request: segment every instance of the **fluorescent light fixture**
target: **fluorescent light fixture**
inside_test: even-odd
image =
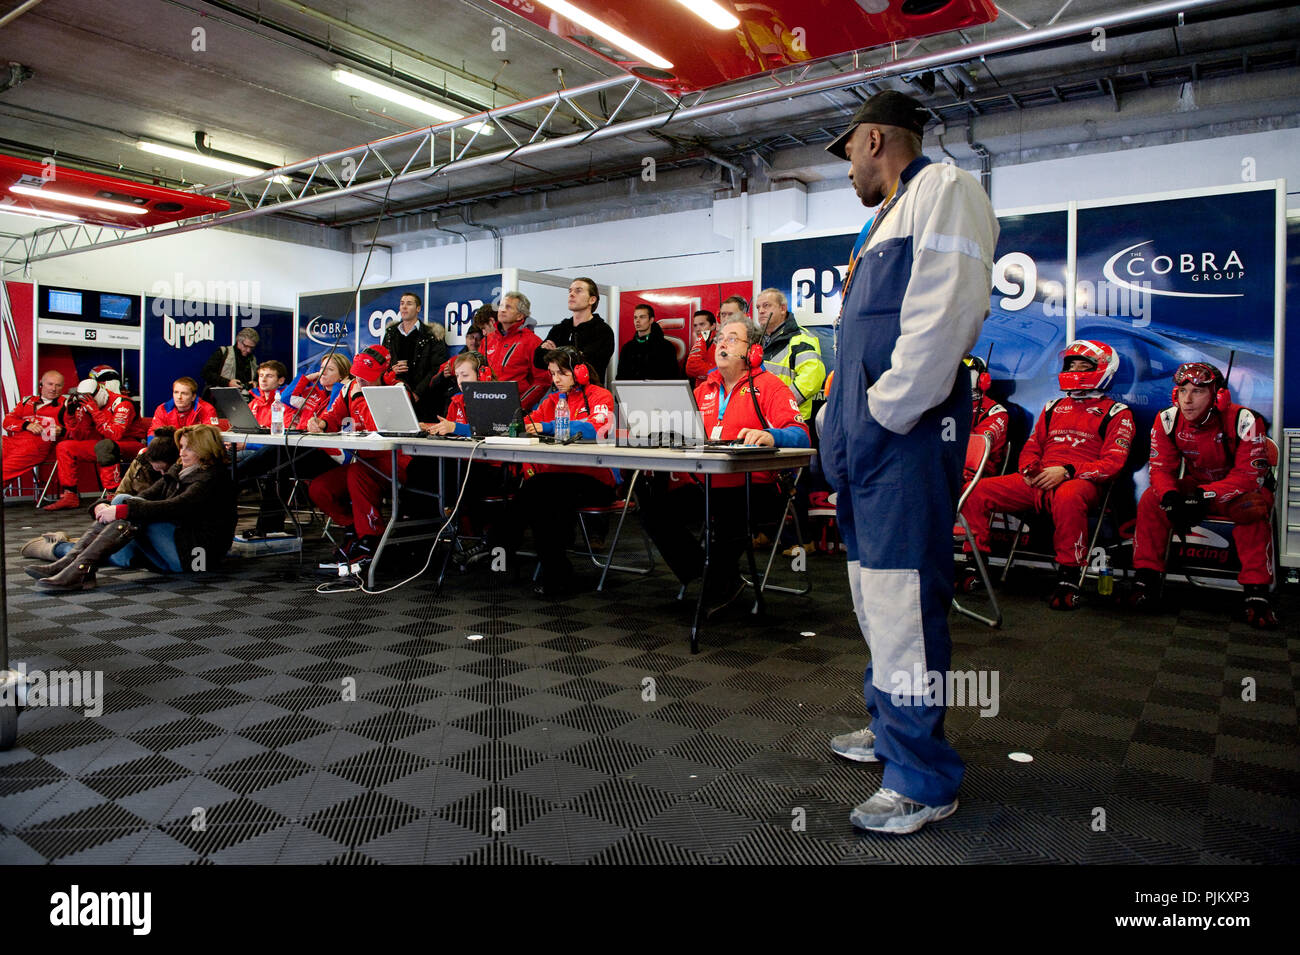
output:
[[[26,209],[19,209],[9,205],[0,204],[0,214],[5,214],[37,219],[49,220],[51,219],[78,222],[82,221],[80,217],[70,214],[48,211],[38,211]]]
[[[725,30],[736,29],[740,24],[739,19],[730,11],[714,0],[675,0],[681,5],[685,7],[715,28]]]
[[[665,70],[674,67],[671,62],[592,15],[578,8],[565,0],[536,0],[541,4],[573,22],[586,28],[598,36],[647,64]]]
[[[125,203],[75,195],[42,188],[20,185],[13,185],[8,188],[11,193],[52,201],[60,202],[131,215],[143,215],[149,212],[146,208]]]
[[[394,104],[445,122],[449,122],[465,118],[465,114],[457,112],[447,107],[380,82],[338,65],[332,71],[333,78],[344,85],[378,97]],[[467,124],[466,128],[489,136],[492,132],[491,125],[484,123]]]
[[[264,175],[267,170],[261,167],[244,164],[204,154],[194,150],[185,149],[141,140],[136,143],[138,149],[157,155],[229,173],[242,177],[252,177]],[[275,176],[272,180],[283,185],[291,181],[286,176]]]

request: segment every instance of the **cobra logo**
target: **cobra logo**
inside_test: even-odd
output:
[[[326,319],[322,316],[318,315],[310,319],[306,326],[305,333],[309,340],[328,347],[332,347],[340,337],[346,335],[347,322],[340,320]]]
[[[1116,285],[1140,292],[1172,297],[1217,299],[1244,296],[1242,292],[1226,293],[1192,292],[1151,287],[1153,278],[1174,274],[1186,281],[1207,283],[1244,278],[1244,265],[1237,251],[1232,249],[1222,261],[1215,252],[1184,252],[1173,255],[1158,255],[1151,257],[1140,251],[1144,246],[1152,245],[1155,240],[1146,240],[1122,249],[1107,260],[1103,268],[1105,278]]]

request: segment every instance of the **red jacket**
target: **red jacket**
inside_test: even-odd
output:
[[[24,429],[26,424],[43,419],[57,421],[64,402],[64,396],[59,396],[47,403],[38,395],[33,395],[22,400],[3,418],[2,427],[6,434],[15,434]],[[44,421],[39,421],[44,427],[48,424]]]
[[[718,431],[719,411],[723,401],[723,380],[721,372],[715,369],[694,392],[707,437],[716,440],[735,440],[743,429],[780,429],[796,425],[807,434],[807,427],[800,415],[799,408],[789,387],[775,375],[761,370],[752,375],[752,397],[750,377],[743,378],[735,385],[726,401]],[[744,474],[721,474],[713,476],[712,485],[716,487],[736,487],[744,484]],[[751,480],[768,484],[776,479],[776,472],[754,472]],[[756,398],[766,424],[760,418],[754,408]]]
[[[464,393],[458,392],[451,399],[444,417],[455,424],[468,425],[468,420],[464,404]]]
[[[1132,412],[1123,404],[1107,397],[1077,399],[1067,396],[1048,402],[1020,456],[1019,471],[1029,476],[1048,467],[1065,466],[1071,477],[1101,483],[1113,479],[1127,463],[1135,428]]]
[[[525,322],[519,322],[507,333],[502,332],[499,325],[485,338],[483,345],[483,354],[487,359],[495,379],[499,381],[514,381],[519,383],[521,404],[525,412],[533,409],[542,398],[550,384],[549,373],[544,369],[535,368],[533,362],[534,353],[541,343],[535,332],[525,326]]]
[[[1212,407],[1204,423],[1197,425],[1190,424],[1175,407],[1168,408],[1157,417],[1152,427],[1149,465],[1150,485],[1158,496],[1177,489],[1179,464],[1186,460],[1184,479],[1189,479],[1223,503],[1262,488],[1269,473],[1265,429],[1253,411],[1231,403],[1225,413]]]
[[[702,384],[716,365],[715,354],[717,333],[716,329],[705,338],[696,337],[686,359],[684,369],[686,375],[694,381],[696,385]]]
[[[171,427],[177,429],[193,425],[204,424],[219,426],[220,418],[215,408],[204,399],[197,399],[187,414],[182,415],[177,412],[173,400],[160,404],[154,412],[147,434],[150,439],[158,427]]]
[[[611,392],[598,385],[590,384],[581,387],[575,386],[566,394],[571,422],[587,422],[594,428],[597,441],[607,437],[615,420],[615,400]],[[537,473],[552,471],[587,474],[611,486],[617,486],[617,481],[613,471],[601,468],[560,466],[543,464],[530,464],[532,470]],[[555,421],[555,409],[560,397],[560,391],[549,393],[535,410],[527,416],[536,425]]]
[[[305,428],[306,422],[313,417],[321,417],[323,412],[329,405],[332,388],[326,388],[313,381],[309,381],[304,374],[297,382],[290,398],[303,397],[305,401],[299,409],[291,405],[287,406],[285,424],[286,430]],[[265,426],[269,426],[269,405],[268,408],[268,420]]]
[[[968,446],[964,470],[964,479],[968,481],[973,478],[984,452],[984,435],[989,435],[992,440],[991,451],[982,476],[986,477],[1000,474],[1007,447],[1009,415],[1005,407],[983,394],[979,400],[973,402],[970,440]]]

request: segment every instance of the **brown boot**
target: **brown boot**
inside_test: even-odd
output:
[[[107,525],[95,521],[74,544],[72,550],[62,558],[54,558],[52,563],[24,568],[26,573],[33,578],[38,580],[54,576],[78,559],[87,546],[100,534]]]
[[[30,559],[38,559],[51,562],[59,559],[55,553],[55,549],[59,543],[69,542],[67,535],[63,531],[44,532],[44,534],[27,542],[20,551],[22,557]]]
[[[119,520],[107,525],[82,549],[80,553],[67,555],[73,559],[61,570],[52,576],[41,579],[39,583],[50,589],[77,590],[90,589],[95,586],[95,574],[98,564],[129,542],[136,535],[136,527],[126,521]]]

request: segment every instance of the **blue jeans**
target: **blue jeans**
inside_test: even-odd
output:
[[[176,524],[168,522],[152,522],[139,526],[137,537],[108,557],[109,563],[119,567],[130,567],[135,557],[143,558],[153,569],[163,572],[179,573],[185,569],[175,543]],[[112,501],[113,506],[125,503],[131,496],[118,493]]]

